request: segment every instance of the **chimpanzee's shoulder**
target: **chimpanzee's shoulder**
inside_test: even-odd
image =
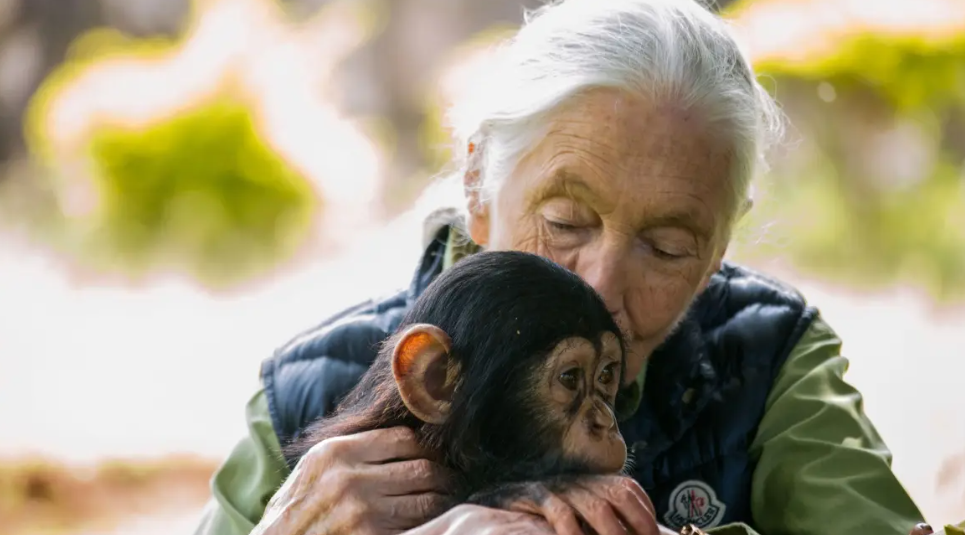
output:
[[[396,329],[407,309],[409,291],[405,290],[385,298],[368,300],[343,311],[295,337],[262,363],[261,378],[275,431],[282,443],[294,438],[309,423],[333,410],[341,398],[355,385],[377,356],[380,344]]]

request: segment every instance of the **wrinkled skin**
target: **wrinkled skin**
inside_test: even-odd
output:
[[[448,474],[441,466],[425,459],[412,430],[408,428],[384,429],[322,441],[304,456],[268,504],[261,521],[252,532],[253,535],[296,535],[349,533],[363,535],[397,533],[421,525],[440,514],[453,505],[446,497]]]
[[[600,535],[625,535],[627,525],[637,535],[658,535],[672,533],[657,527],[651,502],[636,482],[620,476],[605,476],[581,479],[576,485],[551,489],[540,483],[529,484],[516,499],[500,503],[507,511],[472,505],[462,505],[449,509],[453,504],[445,495],[448,476],[440,466],[421,458],[413,432],[407,428],[394,428],[323,441],[306,454],[269,503],[261,521],[253,531],[252,535],[305,535],[347,533],[364,535],[409,533],[413,535],[435,535],[465,533],[583,535],[583,524],[577,522],[578,515]],[[550,518],[552,525],[540,517]]]
[[[406,535],[459,535],[469,533],[484,535],[552,535],[556,533],[551,526],[542,519],[526,513],[493,509],[476,505],[459,505],[438,518],[416,529],[409,531]]]
[[[619,476],[594,476],[577,478],[559,478],[546,481],[511,485],[495,489],[479,503],[507,510],[533,514],[546,519],[558,535],[582,535],[586,533],[596,533],[600,535],[622,535],[629,532],[639,535],[659,535],[664,533],[655,521],[655,509],[643,489],[632,479]]]
[[[467,177],[471,216],[469,227],[473,241],[492,250],[520,250],[545,256],[578,273],[600,293],[630,341],[625,382],[633,382],[647,357],[666,337],[692,301],[718,269],[726,249],[726,224],[733,201],[728,191],[731,160],[727,146],[706,133],[707,127],[696,114],[668,106],[657,106],[612,90],[598,89],[587,94],[556,115],[547,135],[520,163],[489,204],[482,203],[476,193],[478,175]]]

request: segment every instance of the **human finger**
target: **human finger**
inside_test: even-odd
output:
[[[421,493],[399,496],[385,497],[370,504],[372,512],[376,517],[384,519],[386,527],[397,529],[410,529],[424,524],[444,513],[455,505],[455,501],[448,495],[432,492]]]
[[[618,514],[623,524],[630,528],[630,532],[639,535],[655,535],[660,533],[652,504],[637,482],[627,477],[617,476],[601,478],[584,483],[586,487],[600,498],[608,502]]]
[[[414,431],[407,427],[395,427],[393,428],[373,430],[334,439],[347,458],[360,462],[376,464],[394,461],[422,458],[425,454]]]
[[[493,509],[477,505],[463,504],[455,507],[428,523],[406,532],[406,535],[461,535],[467,533],[483,535],[511,534],[516,535],[554,535],[553,529],[541,518],[524,513]]]
[[[629,477],[621,476],[617,476],[621,479],[621,484],[625,485],[627,489],[634,493],[637,497],[644,505],[649,513],[656,519],[656,509],[648,495],[637,481]]]
[[[549,494],[538,505],[536,513],[544,517],[553,528],[557,535],[583,535],[583,531],[581,527],[576,513],[572,507],[563,499],[553,494]]]
[[[581,486],[572,486],[560,495],[598,535],[625,535],[629,532],[622,524],[617,513],[608,501],[598,496],[591,491]]]
[[[557,535],[584,535],[576,512],[566,501],[552,493],[540,484],[526,485],[524,491],[500,505],[500,509],[543,517],[553,528]]]
[[[441,465],[425,459],[406,460],[367,467],[364,472],[364,477],[368,485],[383,496],[397,496],[427,492],[452,493],[455,481],[453,473]]]

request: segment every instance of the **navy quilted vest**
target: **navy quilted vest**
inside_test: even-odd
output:
[[[652,498],[661,522],[676,529],[689,522],[705,528],[738,521],[752,525],[750,505],[751,483],[756,461],[749,452],[775,375],[816,314],[795,290],[747,269],[726,263],[695,302],[683,323],[650,358],[640,409],[620,427],[635,460],[634,476]],[[408,307],[442,269],[448,227],[443,227],[427,249],[409,288],[385,299],[373,300],[350,308],[294,339],[262,364],[262,376],[274,429],[283,444],[297,436],[309,423],[333,410],[340,398],[351,389],[376,356],[378,345],[394,331]]]

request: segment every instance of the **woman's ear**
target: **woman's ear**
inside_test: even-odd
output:
[[[482,163],[481,147],[471,141],[468,145],[467,168],[464,177],[464,194],[466,198],[469,217],[467,227],[470,237],[477,245],[484,246],[488,245],[490,223],[488,207],[481,197],[480,192],[482,188],[481,161]]]
[[[392,359],[392,371],[403,402],[412,414],[424,422],[432,424],[443,424],[450,416],[452,396],[455,382],[454,364],[449,357],[451,342],[449,336],[441,329],[435,326],[426,324],[417,324],[411,326],[403,332],[394,349]]]

